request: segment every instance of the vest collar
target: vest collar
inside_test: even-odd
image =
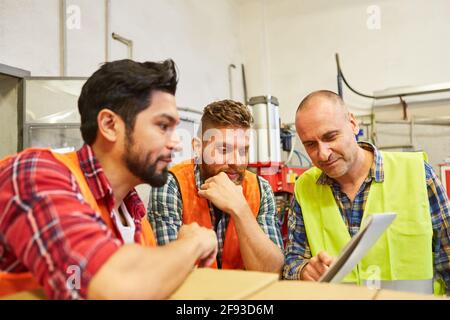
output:
[[[84,144],[77,152],[78,157],[80,165],[90,189],[96,200],[98,200],[106,197],[113,198],[113,192],[108,180],[105,174],[90,145]]]
[[[200,188],[203,183],[201,177],[200,165],[194,162],[194,171],[195,181],[197,189],[198,190],[200,190]]]

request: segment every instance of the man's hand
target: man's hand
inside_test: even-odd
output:
[[[244,208],[248,208],[248,204],[243,194],[242,186],[234,184],[224,172],[220,172],[219,174],[206,180],[198,192],[199,196],[205,198],[210,201],[219,209],[229,214],[239,214]]]
[[[325,252],[323,251],[318,254],[318,255],[311,258],[307,264],[302,270],[300,276],[300,280],[313,281],[318,281],[322,275],[329,267],[333,263],[334,259]]]
[[[136,244],[126,244],[120,247],[101,267],[91,280],[88,287],[87,298],[92,299],[164,299],[170,296],[186,278],[196,264],[200,266],[209,266],[215,261],[217,252],[217,239],[214,231],[199,226],[196,222],[188,225],[184,225],[179,229],[178,239],[163,246],[149,247]],[[110,279],[117,279],[115,282]]]
[[[200,226],[195,222],[194,223],[182,225],[178,233],[178,240],[186,239],[190,239],[197,240],[199,246],[200,254],[199,252],[198,265],[200,267],[207,267],[211,265],[216,259],[218,247],[217,243],[217,239],[216,235],[214,231]]]

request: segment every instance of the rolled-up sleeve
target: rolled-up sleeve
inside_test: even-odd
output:
[[[258,177],[261,188],[261,196],[260,207],[257,218],[257,221],[259,225],[264,232],[282,251],[283,248],[283,242],[280,229],[280,220],[277,214],[274,195],[271,188],[269,184],[264,178]]]
[[[298,280],[300,271],[304,267],[311,257],[311,253],[307,238],[300,205],[295,198],[292,201],[292,210],[289,215],[288,220],[288,241],[285,250],[285,264],[283,268],[283,278],[289,280]]]
[[[157,188],[152,188],[150,192],[148,208],[148,217],[154,231],[159,246],[160,245],[164,245],[177,239],[178,235],[178,231],[181,227],[182,223],[182,198],[175,177],[169,172],[167,183],[163,187]]]

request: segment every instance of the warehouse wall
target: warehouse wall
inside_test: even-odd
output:
[[[386,147],[394,145],[404,145],[413,144],[412,148],[398,148],[392,150],[403,151],[426,151],[429,157],[429,161],[439,175],[440,169],[439,164],[443,164],[445,159],[450,158],[450,93],[441,93],[436,94],[417,96],[412,96],[404,99],[408,101],[407,110],[409,121],[402,124],[388,122],[401,122],[403,118],[403,109],[396,99],[375,102],[374,115],[377,122],[374,128],[370,128],[371,130],[375,129],[376,133],[377,143],[379,147]],[[435,125],[423,124],[424,120]],[[411,129],[412,131],[412,140],[411,137]]]
[[[339,53],[344,73],[352,86],[368,94],[388,88],[450,82],[450,41],[450,1],[442,0],[427,1],[423,0],[342,0],[338,1],[316,0],[240,0],[242,50],[246,67],[249,96],[272,94],[280,100],[280,113],[283,123],[294,122],[295,111],[302,98],[311,91],[322,89],[337,91],[335,53]],[[450,135],[448,127],[416,126],[417,150],[426,149],[435,167],[450,155]],[[450,94],[404,98],[410,105],[409,111],[411,115],[426,116],[450,116]],[[384,125],[378,127],[380,145],[396,143],[408,143],[409,126]],[[403,119],[402,109],[398,101],[385,101],[377,104],[376,115],[378,119]],[[343,95],[352,112],[359,114],[371,113],[373,100],[356,96],[347,89]]]
[[[170,57],[176,61],[180,71],[180,82],[178,94],[178,105],[202,109],[210,100],[229,98],[228,65],[232,63],[238,65],[241,61],[238,37],[239,27],[238,10],[233,0],[215,0],[211,1],[195,0],[111,0],[111,9],[110,30],[134,41],[134,59],[139,60],[162,60]],[[0,0],[0,62],[31,71],[32,76],[60,76],[59,0]],[[67,76],[89,76],[105,59],[105,9],[103,0],[67,0]],[[109,56],[112,60],[128,57],[125,45],[111,39]],[[236,70],[233,75],[235,99],[242,99],[240,76]],[[79,10],[80,24],[73,20],[78,16],[75,9]]]
[[[338,1],[316,0],[240,0],[242,50],[248,76],[249,95],[272,94],[279,98],[281,106],[281,116],[284,122],[292,121],[299,101],[309,92],[319,89],[337,90],[336,79],[336,67],[334,53],[340,53],[344,73],[352,85],[361,91],[371,94],[375,91],[393,87],[437,83],[450,81],[450,44],[448,40],[450,36],[450,2],[445,0],[426,1],[422,0],[342,0]],[[372,104],[371,100],[357,97],[347,90],[345,93],[347,101],[356,113],[366,113]],[[379,16],[379,24],[375,22]],[[373,9],[379,10],[379,15]]]
[[[160,60],[171,56],[177,62],[180,72],[180,83],[177,97],[179,105],[199,109],[212,100],[229,97],[228,64],[245,64],[249,96],[272,94],[279,98],[282,122],[293,122],[295,110],[301,98],[312,90],[327,89],[336,90],[336,70],[334,53],[339,51],[344,72],[352,85],[363,92],[370,93],[392,87],[447,82],[450,71],[450,28],[448,23],[450,16],[450,2],[445,0],[426,1],[422,0],[342,0],[338,1],[306,0],[111,0],[110,30],[134,41],[134,59],[139,60]],[[0,0],[0,62],[28,70],[36,76],[60,76],[59,0]],[[105,59],[105,13],[103,0],[67,0],[68,13],[67,50],[67,76],[89,76]],[[428,149],[433,165],[443,161],[444,155],[450,155],[450,134],[446,128],[420,126],[417,132],[421,145]],[[408,100],[411,114],[450,115],[450,98],[426,96]],[[360,98],[346,90],[345,98],[353,113],[364,114],[369,113],[373,103],[370,99]],[[380,133],[381,145],[392,137],[403,142],[409,128],[399,129],[394,126],[385,126]],[[401,107],[389,104],[376,109],[377,116],[384,119],[402,119]],[[232,69],[233,98],[241,100],[243,95],[240,69]],[[127,57],[126,46],[110,39],[110,60]],[[72,19],[76,13],[73,9],[78,7],[81,19],[79,26]]]
[[[0,128],[2,128],[0,136],[0,159],[8,155],[13,154],[17,151],[18,133],[17,127],[18,115],[17,109],[19,81],[17,78],[0,75]]]
[[[179,106],[201,110],[205,105],[213,100],[229,98],[230,92],[228,77],[228,68],[230,64],[241,65],[241,59],[238,35],[239,31],[239,20],[237,4],[232,0],[214,0],[210,1],[198,0],[111,0],[110,30],[134,41],[134,59],[140,61],[173,58],[179,67],[180,79],[177,95],[177,102]],[[32,76],[60,76],[60,51],[59,0],[0,0],[0,63],[31,71]],[[67,76],[89,76],[105,59],[105,2],[101,0],[67,0]],[[111,39],[109,44],[110,60],[127,58],[127,49],[123,44]],[[240,69],[232,69],[233,99],[242,100],[242,85]],[[1,140],[8,140],[15,133],[9,129],[1,134]],[[140,193],[146,203],[148,188],[142,187]],[[9,153],[9,149],[3,151]]]

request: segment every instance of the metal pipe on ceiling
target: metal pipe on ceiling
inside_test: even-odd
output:
[[[110,31],[110,11],[111,5],[110,0],[105,0],[104,4],[105,10],[105,58],[105,62],[111,61],[110,60],[110,37],[109,39]]]
[[[60,52],[60,76],[64,77],[67,73],[67,38],[66,15],[66,0],[60,0],[59,4],[60,14],[59,24]]]
[[[128,57],[129,59],[133,59],[133,41],[130,39],[125,38],[113,32],[112,34],[112,38],[124,44],[128,47]]]
[[[349,84],[342,71],[342,68],[340,64],[339,54],[337,52],[335,55],[338,73],[338,88],[341,88],[342,84],[340,82],[341,79],[349,89],[356,94],[360,96],[376,100],[394,98],[400,98],[408,96],[428,94],[446,92],[450,92],[450,83],[437,84],[424,86],[419,86],[411,87],[400,89],[393,89],[388,91],[387,90],[388,94],[384,94],[380,93],[373,95],[366,94],[359,91],[355,89]]]

